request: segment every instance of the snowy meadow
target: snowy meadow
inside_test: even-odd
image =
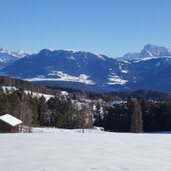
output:
[[[87,132],[83,133],[75,132],[66,132],[52,133],[42,133],[8,134],[0,134],[0,170],[3,171],[90,171],[94,170],[101,171],[164,171],[171,170],[171,136],[168,134],[141,134],[94,132]]]

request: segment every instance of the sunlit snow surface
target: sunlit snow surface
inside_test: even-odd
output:
[[[3,171],[95,171],[93,170],[100,171],[167,171],[171,170],[171,135],[167,134],[142,134],[134,135],[136,134],[102,133],[79,133],[72,132],[68,133],[41,133],[19,134],[0,134],[0,170]]]

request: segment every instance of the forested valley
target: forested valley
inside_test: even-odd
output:
[[[167,98],[163,98],[163,93],[159,99],[153,98],[154,99],[140,97],[141,93],[130,96],[125,94],[125,97],[119,95],[118,93],[114,94],[112,93],[104,94],[89,92],[78,90],[66,89],[50,88],[38,86],[29,82],[8,78],[10,77],[0,77],[0,115],[8,113],[22,120],[24,125],[31,127],[52,127],[72,129],[77,128],[92,128],[93,126],[102,127],[107,131],[122,132],[133,132],[137,133],[142,132],[150,132],[171,131],[171,101]],[[52,95],[48,99],[43,96],[37,96],[33,95],[34,92],[48,94]],[[29,90],[32,93],[25,93]],[[63,94],[60,92],[66,92]]]

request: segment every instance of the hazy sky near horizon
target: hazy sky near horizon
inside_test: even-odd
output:
[[[19,49],[31,52],[37,52],[43,48],[58,49],[71,49],[88,51],[107,55],[113,57],[121,56],[128,52],[137,52],[141,50],[145,44],[149,43],[169,47],[171,47],[171,0],[0,0],[0,46],[12,50],[17,50]]]

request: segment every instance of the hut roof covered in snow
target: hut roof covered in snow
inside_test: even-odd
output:
[[[9,114],[5,114],[5,115],[0,116],[0,120],[1,120],[12,126],[16,126],[17,125],[22,124],[22,121],[16,118]]]

